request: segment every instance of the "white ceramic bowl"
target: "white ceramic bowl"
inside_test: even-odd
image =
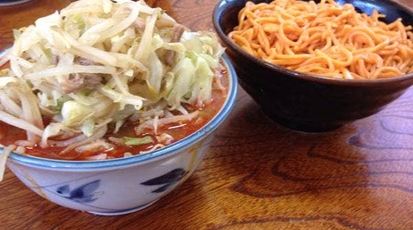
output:
[[[206,153],[213,137],[213,133],[229,114],[235,102],[237,91],[237,79],[234,69],[225,56],[223,60],[229,74],[230,81],[229,85],[228,96],[223,106],[216,116],[200,130],[185,138],[171,145],[148,154],[137,155],[132,157],[100,161],[67,161],[47,159],[11,153],[7,162],[8,168],[29,188],[41,196],[59,205],[73,209],[101,215],[118,215],[130,213],[144,208],[160,199],[184,181],[194,172]]]

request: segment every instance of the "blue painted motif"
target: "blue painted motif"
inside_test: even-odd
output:
[[[160,193],[165,191],[173,185],[174,185],[184,178],[187,173],[187,171],[181,168],[177,168],[177,169],[172,170],[169,172],[160,176],[146,181],[141,183],[143,185],[150,186],[161,185],[160,187],[152,191],[152,193]]]
[[[95,201],[97,198],[94,197],[94,192],[99,188],[100,182],[100,178],[99,180],[95,180],[91,182],[84,184],[73,189],[70,188],[69,184],[64,185],[59,187],[56,189],[56,193],[63,197],[79,203],[89,203]]]

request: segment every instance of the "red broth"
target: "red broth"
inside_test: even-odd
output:
[[[187,121],[184,123],[172,123],[158,128],[158,133],[167,133],[174,137],[174,138],[172,143],[182,139],[200,129],[216,115],[223,105],[226,99],[226,93],[228,92],[220,89],[214,89],[212,93],[212,98],[209,104],[201,108],[197,108],[188,105],[184,105],[189,111],[200,110],[199,116],[191,121]],[[78,152],[73,150],[60,154],[64,147],[49,147],[43,148],[37,145],[33,147],[26,147],[26,154],[45,158],[65,160],[86,160],[91,156],[97,155],[96,151],[90,152]],[[138,154],[142,151],[149,151],[154,145],[158,144],[153,136],[153,133],[147,133],[142,136],[148,135],[152,136],[154,141],[153,143],[134,146],[119,145],[112,143],[115,147],[113,149],[100,152],[98,153],[107,153],[107,159],[119,158],[124,157],[124,152],[129,152],[133,154]],[[14,143],[18,140],[26,140],[26,132],[22,130],[1,122],[0,123],[0,143],[4,145],[10,145]],[[136,137],[133,130],[136,125],[130,122],[125,124],[117,134],[107,134],[106,138],[111,136],[116,137],[129,136]],[[228,74],[225,69],[221,71],[221,83],[227,90],[228,82]]]

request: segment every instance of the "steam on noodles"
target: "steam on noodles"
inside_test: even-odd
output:
[[[273,64],[285,67],[297,71],[334,78],[355,79],[371,79],[395,77],[413,72],[413,40],[412,27],[403,25],[401,19],[388,23],[383,22],[385,15],[379,13],[375,9],[371,16],[357,12],[353,5],[349,4],[339,5],[333,0],[323,0],[319,3],[294,0],[276,0],[269,3],[263,3],[255,4],[249,1],[238,14],[239,23],[228,36],[243,49],[255,56]]]
[[[150,8],[144,1],[117,0],[80,0],[53,14],[39,19],[33,25],[14,31],[15,41],[12,48],[0,54],[0,66],[10,66],[0,71],[0,122],[25,130],[27,139],[18,140],[12,144],[29,148],[36,146],[58,148],[64,148],[56,154],[64,156],[71,151],[84,151],[95,152],[87,159],[106,159],[105,151],[117,145],[136,145],[154,142],[158,143],[151,150],[168,145],[174,137],[160,132],[158,127],[174,122],[197,119],[201,109],[210,103],[213,89],[223,90],[220,77],[221,69],[220,60],[223,50],[214,33],[207,31],[193,32],[178,23],[159,8]],[[106,138],[107,133],[119,133],[126,124],[135,124],[134,136]],[[8,147],[4,153],[11,152]],[[129,151],[124,155],[132,155]]]

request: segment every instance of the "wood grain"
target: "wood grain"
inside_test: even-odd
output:
[[[296,132],[283,128],[267,118],[247,94],[240,88],[235,108],[228,119],[218,130],[211,149],[194,175],[186,182],[170,194],[145,210],[124,216],[108,217],[96,216],[63,208],[49,202],[30,191],[9,170],[0,184],[0,229],[189,229],[373,229],[413,229],[413,90],[409,91],[402,97],[374,116],[354,122],[333,132],[313,134]],[[12,42],[11,29],[32,24],[36,18],[54,12],[71,1],[36,0],[30,3],[14,7],[0,8],[0,49],[10,46]],[[211,29],[212,10],[217,1],[197,0],[177,0],[159,1],[146,1],[153,6],[160,6],[180,22],[195,30]],[[413,3],[409,0],[398,1],[413,8]]]

